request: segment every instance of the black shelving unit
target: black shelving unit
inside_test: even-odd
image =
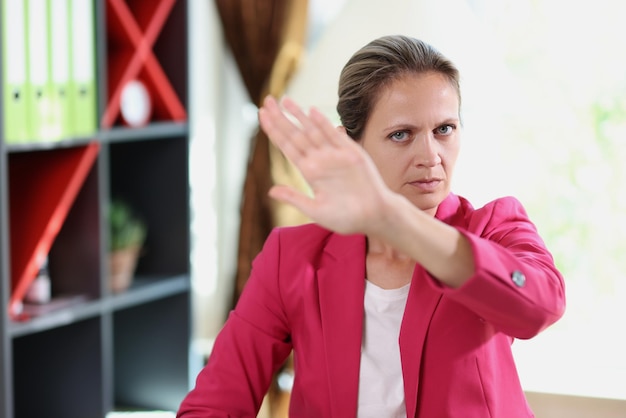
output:
[[[116,410],[175,410],[188,390],[191,331],[189,151],[189,121],[178,114],[157,109],[152,121],[145,127],[129,128],[116,119],[103,123],[92,136],[63,138],[53,142],[8,143],[0,131],[0,312],[0,418],[52,417],[73,418],[101,418]],[[85,297],[79,303],[24,321],[14,320],[7,310],[13,290],[11,264],[11,239],[21,231],[11,228],[13,218],[30,215],[11,213],[11,197],[20,186],[20,180],[9,176],[11,166],[19,160],[45,157],[86,146],[94,141],[99,144],[98,156],[86,176],[51,247],[48,257],[53,294],[77,293]],[[110,201],[118,196],[127,200],[149,225],[146,240],[131,287],[122,293],[112,293],[108,283],[108,229],[106,210]],[[99,121],[110,104],[112,87],[108,71],[112,64],[111,39],[125,36],[119,27],[110,28],[111,8],[122,3],[130,11],[119,19],[146,24],[157,4],[166,4],[168,0],[92,0],[94,5]],[[160,32],[154,41],[152,51],[169,83],[168,87],[188,110],[187,1],[178,0],[173,2]],[[138,71],[137,77],[149,75],[148,68]],[[4,112],[0,112],[0,124],[4,121]],[[168,101],[164,92],[161,103]]]

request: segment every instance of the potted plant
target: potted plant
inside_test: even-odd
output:
[[[147,230],[145,222],[135,214],[128,203],[120,199],[115,199],[110,202],[108,209],[108,216],[110,236],[109,257],[110,289],[115,293],[119,293],[127,289],[131,284],[137,262],[145,240]]]

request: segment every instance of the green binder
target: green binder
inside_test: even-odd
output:
[[[49,30],[48,47],[51,52],[48,56],[49,62],[49,72],[48,76],[51,81],[51,105],[49,117],[50,139],[63,139],[72,135],[69,96],[70,59],[69,58],[69,7],[68,0],[48,0],[49,4],[48,11],[48,26]]]
[[[77,136],[92,136],[97,130],[97,99],[95,61],[95,38],[93,4],[93,0],[68,0],[70,13],[70,47],[69,51],[70,67],[69,93],[71,110],[72,128],[73,134]]]
[[[4,66],[3,71],[3,109],[4,139],[6,143],[18,143],[27,142],[29,138],[27,124],[26,77],[27,61],[25,36],[26,38],[26,21],[24,4],[23,0],[2,0],[2,35],[3,43],[2,47],[3,53],[2,61]]]
[[[27,82],[26,95],[28,110],[28,119],[29,137],[33,140],[38,142],[50,140],[55,134],[50,122],[52,113],[51,86],[48,53],[48,4],[47,0],[25,0],[27,16]]]

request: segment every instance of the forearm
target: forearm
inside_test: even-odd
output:
[[[368,232],[368,236],[381,240],[407,256],[413,259],[423,267],[434,277],[444,284],[454,288],[459,287],[475,273],[474,260],[470,243],[457,229],[440,221],[419,209],[401,195],[391,194],[384,199],[381,221],[372,225],[372,230]]]
[[[554,263],[553,259],[519,201],[510,197],[494,200],[475,212],[471,208],[461,209],[462,215],[453,222],[471,245],[474,263],[474,275],[459,288],[442,288],[448,297],[462,304],[493,325],[500,331],[518,338],[530,338],[560,318],[565,310],[565,297],[564,280]]]

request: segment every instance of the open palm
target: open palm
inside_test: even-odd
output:
[[[270,196],[294,206],[317,223],[339,233],[366,233],[383,220],[385,198],[390,192],[368,154],[342,130],[335,128],[317,109],[312,109],[307,116],[293,100],[287,99],[282,100],[284,112],[274,98],[268,96],[259,112],[261,126],[271,140],[300,171],[312,190],[312,197],[289,187],[278,185],[270,189]]]

